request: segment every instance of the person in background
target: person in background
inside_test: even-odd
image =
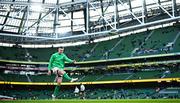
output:
[[[81,82],[80,87],[80,97],[81,99],[85,99],[85,87]]]
[[[74,92],[76,98],[77,97],[79,93],[79,89],[76,85]]]

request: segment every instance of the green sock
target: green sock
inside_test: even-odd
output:
[[[64,73],[63,77],[64,77],[68,80],[72,80],[71,76],[70,78],[67,73]]]
[[[56,97],[58,95],[60,88],[61,87],[57,85],[54,90],[54,93],[53,93]]]

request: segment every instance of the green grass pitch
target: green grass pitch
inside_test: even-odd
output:
[[[78,100],[74,99],[70,100],[66,100],[62,99],[63,100],[18,100],[10,101],[8,100],[4,101],[0,101],[0,103],[180,103],[180,99],[126,99],[120,100],[122,99],[114,100],[115,99],[109,100],[111,99],[105,100]]]

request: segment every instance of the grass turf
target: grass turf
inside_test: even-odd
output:
[[[0,101],[0,103],[180,103],[180,99],[126,99],[120,100],[122,99],[114,100],[115,99],[109,100],[111,99],[105,100],[78,100],[74,99],[70,100],[66,100],[62,99],[63,100],[14,100],[12,101],[8,100],[4,101]]]

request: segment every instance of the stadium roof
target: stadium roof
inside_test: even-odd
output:
[[[51,41],[55,42],[61,40],[66,40],[71,38],[74,40],[82,40],[107,36],[113,32],[115,35],[124,32],[137,30],[144,27],[148,27],[163,23],[168,23],[176,21],[180,19],[179,9],[180,7],[180,1],[176,0],[141,0],[141,2],[138,0],[0,0],[0,38],[1,42],[15,42],[32,43],[36,41],[40,43],[46,41],[46,42]]]

